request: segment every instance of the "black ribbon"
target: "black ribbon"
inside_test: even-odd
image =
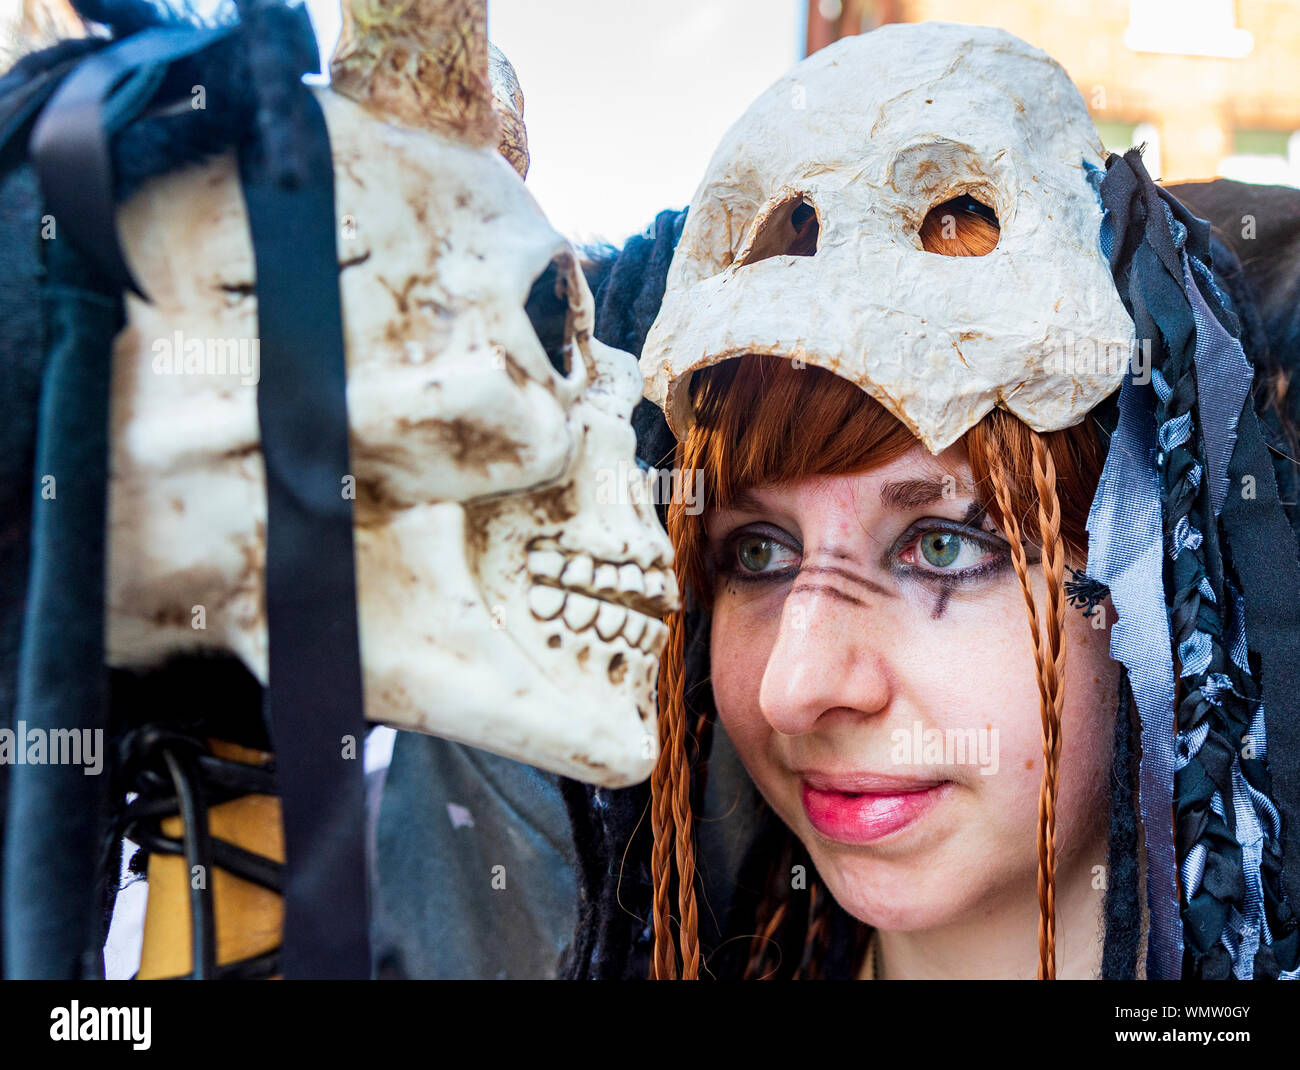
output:
[[[256,142],[240,154],[240,170],[254,243],[262,366],[258,403],[268,500],[266,584],[269,637],[268,715],[280,777],[288,866],[285,915],[285,976],[369,978],[370,964],[365,857],[365,796],[362,751],[365,736],[355,588],[351,496],[345,497],[345,478],[350,474],[344,347],[338,282],[333,173],[325,120],[311,91],[299,84],[293,99],[307,164],[292,176],[280,174]]]
[[[110,139],[114,129],[105,112],[109,96],[126,78],[145,67],[160,67],[205,49],[233,31],[233,27],[200,28],[151,28],[106,48],[83,61],[66,77],[37,119],[31,133],[30,150],[46,202],[55,219],[112,282],[145,298],[125,261],[117,237]]]
[[[23,57],[0,80],[0,174],[6,173],[26,160],[30,132],[36,118],[52,94],[85,56],[109,44],[100,38],[90,37],[63,42],[48,52]]]
[[[349,467],[344,351],[338,281],[332,161],[324,118],[311,92],[282,65],[252,63],[254,73],[292,82],[286,86],[257,84],[287,108],[264,108],[258,127],[241,146],[240,166],[256,261],[261,363],[258,408],[268,493],[266,583],[270,668],[265,710],[277,756],[286,837],[285,976],[363,978],[370,976],[364,825],[363,714],[350,500],[344,493]],[[37,496],[42,473],[75,473],[77,496],[37,515],[18,709],[50,727],[104,726],[107,721],[102,672],[103,580],[109,370],[112,338],[120,323],[120,290],[142,293],[121,253],[117,235],[111,141],[151,100],[170,62],[201,52],[238,28],[262,61],[286,42],[259,43],[250,27],[152,27],[48,73],[40,85],[0,102],[0,161],[19,161],[26,132],[47,205],[98,281],[108,320],[66,315],[66,345],[76,360],[53,359],[42,396]],[[18,943],[5,948],[11,972],[24,976],[72,976],[80,952],[92,945],[94,912],[86,864],[97,857],[102,798],[85,798],[88,780],[77,767],[42,767],[41,782],[56,779],[69,790],[16,790],[5,872],[5,924]],[[277,124],[277,144],[291,143],[305,165],[286,169],[265,148],[268,125]],[[302,8],[265,18],[262,25],[301,39],[307,13]],[[54,884],[60,893],[44,899],[35,890]]]
[[[112,339],[122,323],[121,286],[99,269],[105,257],[78,259],[64,241],[47,243],[44,292],[50,353],[42,375],[34,476],[30,568],[17,676],[14,720],[33,730],[107,731],[108,723],[103,641],[103,613],[109,393]],[[15,765],[11,782],[4,851],[5,972],[12,977],[70,978],[99,975],[103,875],[96,872],[108,800],[107,777],[86,776],[79,765]],[[57,98],[80,67],[71,58],[27,81],[17,69],[4,79],[0,116],[0,166],[10,170],[34,150],[28,139],[47,116],[56,148],[68,145],[58,134],[60,116],[97,110],[86,82],[60,105]],[[162,64],[212,42],[213,31],[189,31],[185,37],[151,31],[131,41],[106,46],[83,60],[99,71],[118,70],[102,84],[101,103],[129,70],[99,59],[130,44],[137,63]],[[90,162],[80,163],[59,153],[57,166],[104,184],[107,194],[62,200],[58,224],[82,252],[96,230],[82,205],[107,206],[112,227],[111,167],[96,172],[94,145]],[[43,181],[54,164],[48,156],[32,160]]]

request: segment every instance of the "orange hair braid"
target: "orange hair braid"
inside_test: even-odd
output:
[[[1004,531],[1011,548],[1013,563],[1026,603],[1038,677],[1043,738],[1044,770],[1040,790],[1038,824],[1038,870],[1040,979],[1055,979],[1055,815],[1060,749],[1060,728],[1064,697],[1065,629],[1065,602],[1063,596],[1065,549],[1060,530],[1061,519],[1054,460],[1041,435],[1030,433],[1034,481],[1037,492],[1042,566],[1047,588],[1047,611],[1041,624],[1030,580],[1019,520],[1011,504],[1011,489],[1000,451],[988,449],[986,459]]]
[[[684,625],[681,612],[672,613],[668,621],[668,640],[661,658],[659,679],[658,728],[660,751],[651,779],[651,816],[653,843],[651,863],[653,890],[654,943],[651,966],[650,979],[671,980],[677,977],[677,952],[671,940],[671,914],[670,899],[673,871],[670,855],[675,836],[675,824],[671,804],[674,770],[671,752],[675,735],[673,729],[673,704],[668,697],[675,689],[675,679],[683,675],[674,658],[684,650]]]
[[[1041,562],[1047,590],[1047,604],[1044,616],[1043,651],[1040,670],[1045,698],[1042,709],[1044,740],[1044,763],[1043,784],[1040,793],[1040,867],[1046,878],[1040,881],[1040,945],[1047,945],[1048,955],[1040,964],[1040,979],[1055,979],[1055,818],[1064,698],[1065,647],[1064,547],[1060,538],[1060,509],[1053,458],[1040,436],[1036,434],[1032,437],[1034,478],[1038,497],[1040,540],[1042,545]]]
[[[661,658],[658,693],[658,727],[661,750],[651,780],[653,915],[655,936],[650,979],[676,979],[677,953],[672,944],[670,899],[675,867],[678,897],[680,947],[683,979],[699,979],[698,916],[694,884],[695,847],[691,798],[691,765],[686,746],[685,673],[685,606],[668,618],[668,640]],[[675,546],[680,545],[684,505],[675,501],[669,505],[668,529]],[[680,556],[675,561],[679,589],[685,597],[686,585]],[[677,452],[679,461],[683,451],[679,444]]]

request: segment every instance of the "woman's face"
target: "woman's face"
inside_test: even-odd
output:
[[[758,488],[734,506],[705,516],[716,582],[711,643],[713,689],[721,722],[762,795],[801,840],[838,903],[861,920],[887,930],[923,929],[974,919],[994,901],[1034,895],[1037,867],[1035,828],[1043,763],[1039,693],[1026,609],[1007,544],[980,511],[960,445],[935,458],[920,447],[871,472]],[[1058,875],[1086,862],[1106,834],[1111,736],[1118,668],[1108,657],[1108,632],[1068,607],[1064,707],[1056,840]],[[1041,615],[1045,588],[1036,548],[1026,547]]]

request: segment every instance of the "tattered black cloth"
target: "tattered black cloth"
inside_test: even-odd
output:
[[[1165,566],[1165,597],[1180,678],[1175,724],[1179,742],[1173,801],[1185,947],[1183,976],[1210,979],[1291,975],[1300,965],[1300,936],[1292,906],[1300,901],[1300,767],[1300,690],[1300,566],[1293,531],[1278,498],[1276,481],[1251,394],[1224,402],[1228,379],[1222,368],[1206,360],[1206,340],[1217,335],[1232,344],[1216,354],[1225,360],[1242,335],[1239,319],[1211,277],[1211,227],[1151,180],[1136,149],[1110,156],[1100,192],[1107,213],[1112,273],[1140,338],[1151,343],[1164,537],[1171,548]],[[1267,756],[1250,731],[1262,701],[1266,726]],[[1260,837],[1237,836],[1253,822],[1264,826]],[[1242,842],[1260,844],[1252,856]]]

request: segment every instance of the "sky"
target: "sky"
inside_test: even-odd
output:
[[[801,58],[805,0],[489,0],[489,36],[514,64],[525,98],[525,116],[532,162],[526,183],[554,226],[573,241],[609,240],[617,244],[645,228],[660,210],[687,206],[721,136],[756,97]],[[331,51],[340,20],[338,0],[307,0],[324,50]]]

